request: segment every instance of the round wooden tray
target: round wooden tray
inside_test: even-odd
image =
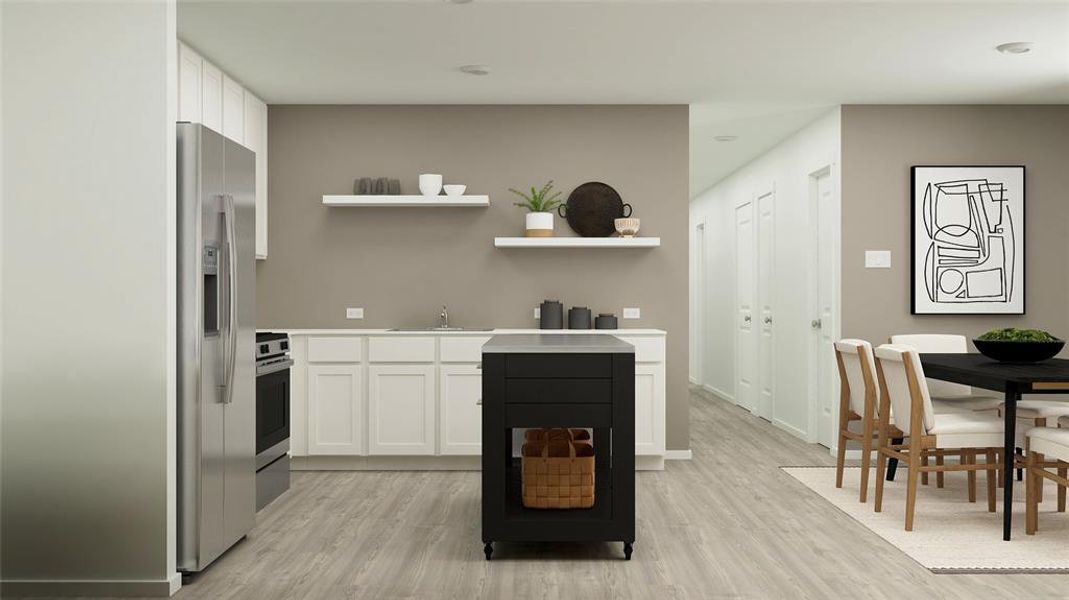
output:
[[[602,182],[587,182],[574,189],[569,196],[566,203],[558,207],[558,214],[567,221],[572,230],[584,237],[607,237],[615,232],[615,219],[631,217],[632,207],[624,203],[614,188]]]

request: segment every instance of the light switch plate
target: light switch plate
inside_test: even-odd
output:
[[[891,252],[886,250],[865,250],[865,268],[878,268],[887,269],[891,268]]]
[[[623,308],[623,319],[640,319],[641,315],[640,308]]]
[[[540,307],[535,307],[533,310],[534,319],[536,319],[536,320],[540,319]]]
[[[346,319],[364,319],[364,308],[346,308]]]

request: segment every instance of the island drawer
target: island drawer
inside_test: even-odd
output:
[[[612,403],[612,381],[608,379],[510,378],[506,380],[505,403],[530,403],[535,404],[558,403]]]
[[[507,355],[505,362],[505,377],[513,378],[612,378],[612,354],[583,354],[579,353],[549,354],[523,354]]]

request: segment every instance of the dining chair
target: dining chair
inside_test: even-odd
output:
[[[951,410],[972,411],[984,411],[997,409],[1002,401],[1002,396],[976,394],[972,386],[927,378],[926,383],[931,397],[942,405],[936,412],[947,412]],[[938,353],[961,354],[968,353],[968,341],[965,336],[954,334],[898,334],[890,336],[890,344],[906,345],[914,348],[918,353]],[[949,457],[948,453],[935,453],[934,458],[937,464],[941,464]],[[936,474],[937,487],[943,488],[945,483],[942,472]],[[926,472],[922,478],[922,484],[928,485],[928,476]]]
[[[878,412],[879,418],[875,511],[881,513],[884,487],[884,474],[888,460],[894,458],[907,464],[907,489],[905,531],[913,531],[917,489],[921,472],[965,471],[970,473],[970,501],[975,500],[975,471],[986,471],[988,510],[994,513],[997,463],[995,459],[1003,441],[1003,422],[991,413],[968,411],[937,413],[934,409],[931,395],[925,381],[923,368],[916,350],[908,345],[884,344],[875,350],[877,376],[880,392]],[[963,460],[958,464],[922,464],[922,459],[937,451],[951,449],[960,452]],[[907,441],[893,445],[889,418],[892,412]],[[985,454],[985,463],[976,463],[979,453]]]
[[[1026,470],[1027,474],[1026,485],[1026,534],[1034,535],[1038,529],[1038,507],[1041,500],[1040,492],[1045,480],[1052,480],[1058,487],[1057,511],[1062,512],[1066,511],[1066,489],[1069,484],[1069,429],[1061,427],[1036,427],[1029,430],[1026,437]]]
[[[858,442],[861,446],[861,466],[859,502],[867,502],[867,493],[871,463],[871,455],[876,434],[877,386],[875,362],[872,345],[864,340],[847,338],[834,343],[841,384],[836,472],[836,488],[842,488],[847,440]],[[860,431],[850,431],[850,423],[860,421]]]

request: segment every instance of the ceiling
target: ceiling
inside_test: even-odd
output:
[[[314,103],[408,104],[452,103],[475,104],[689,104],[691,108],[691,193],[695,195],[835,105],[853,103],[1069,103],[1069,2],[933,2],[687,1],[651,0],[575,2],[562,1],[478,0],[462,5],[438,0],[292,2],[246,1],[179,2],[179,36],[271,104]],[[993,46],[1006,41],[1034,41],[1034,51],[1016,57],[997,53]],[[458,72],[459,65],[486,64],[492,73],[479,77]],[[738,135],[735,142],[715,142],[715,135]]]

